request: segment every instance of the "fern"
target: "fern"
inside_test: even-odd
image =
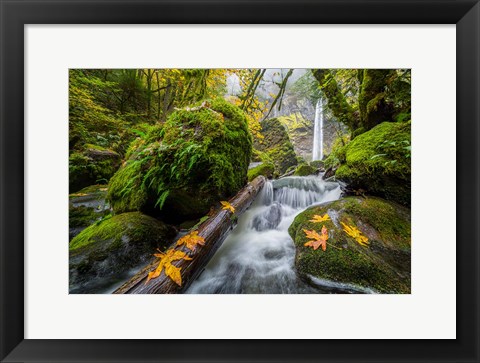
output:
[[[167,198],[170,193],[170,190],[167,190],[163,192],[157,200],[155,207],[159,206],[160,209],[162,209],[165,202]]]

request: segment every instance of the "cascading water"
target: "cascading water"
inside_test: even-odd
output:
[[[339,184],[323,181],[320,177],[310,176],[308,177],[289,177],[266,183],[261,192],[250,208],[239,219],[237,227],[233,230],[210,261],[201,275],[188,289],[186,293],[329,293],[336,289],[335,287],[314,287],[300,280],[297,276],[294,269],[295,249],[293,242],[288,233],[288,228],[298,214],[311,205],[322,203],[339,199],[341,192]]]
[[[313,145],[312,156],[312,160],[323,160],[323,106],[322,99],[319,99],[316,104],[315,110],[314,131]]]

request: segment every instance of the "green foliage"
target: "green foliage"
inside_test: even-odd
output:
[[[266,162],[248,170],[247,177],[248,175],[248,181],[252,181],[254,179],[258,176],[262,175],[268,178],[272,178],[274,173],[275,167],[273,163]]]
[[[69,157],[69,188],[70,192],[74,192],[80,190],[80,189],[93,184],[106,183],[119,167],[119,161],[118,156],[97,160],[94,159],[80,152],[72,152]]]
[[[108,197],[115,211],[120,212],[135,210],[163,209],[175,205],[178,209],[179,215],[189,215],[187,210],[182,210],[181,203],[185,209],[191,208],[194,215],[208,211],[209,206],[236,193],[246,182],[248,165],[251,157],[252,143],[245,116],[241,110],[222,99],[219,98],[196,107],[177,110],[168,119],[164,125],[151,129],[143,138],[135,140],[128,152],[130,158],[122,169],[111,180]]]

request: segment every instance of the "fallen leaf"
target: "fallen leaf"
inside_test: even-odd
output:
[[[344,232],[351,237],[354,238],[357,243],[364,247],[368,247],[369,243],[368,239],[366,236],[362,235],[361,231],[359,230],[354,226],[350,226],[342,222],[341,222]]]
[[[225,210],[229,210],[233,213],[235,212],[235,208],[229,203],[230,202],[224,201],[219,202],[221,203],[223,207],[222,209]]]
[[[325,251],[328,238],[328,232],[327,227],[323,226],[320,234],[317,232],[313,230],[303,230],[306,235],[307,238],[312,240],[305,243],[304,246],[308,246],[313,247],[314,250],[316,250],[321,246],[323,251]]]
[[[183,244],[191,251],[195,251],[196,247],[196,245],[205,245],[205,239],[202,237],[198,235],[198,231],[194,231],[182,237],[178,240],[176,245],[179,246]]]
[[[330,218],[328,214],[324,214],[324,216],[323,217],[319,215],[314,215],[312,219],[308,221],[315,223],[319,223],[324,222],[330,220]]]
[[[152,279],[156,278],[160,276],[164,269],[166,277],[167,276],[178,285],[181,286],[182,283],[180,270],[182,270],[171,263],[178,260],[191,260],[185,252],[177,250],[171,249],[164,253],[160,251],[153,256],[160,258],[159,264],[155,270],[149,273],[147,279],[146,284]]]

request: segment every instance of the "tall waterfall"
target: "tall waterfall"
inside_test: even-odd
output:
[[[319,99],[316,104],[315,112],[314,129],[313,147],[312,156],[312,160],[323,160],[323,106],[322,99]]]

